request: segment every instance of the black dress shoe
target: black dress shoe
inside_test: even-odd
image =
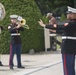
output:
[[[3,66],[2,62],[0,62],[0,66]]]
[[[22,66],[19,66],[16,68],[22,68],[22,69],[26,67]]]
[[[11,69],[13,70],[13,67],[11,65],[10,68]]]

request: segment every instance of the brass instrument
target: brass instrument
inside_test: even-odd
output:
[[[17,23],[20,25],[22,26],[20,27],[23,27],[27,29],[29,29],[29,27],[26,23],[26,20],[24,19],[20,16],[19,15]]]
[[[0,20],[3,20],[5,17],[5,8],[0,2]]]
[[[0,21],[4,19],[5,17],[5,12],[6,14],[5,9],[5,8],[1,2],[0,5]],[[0,33],[1,35],[2,28],[0,26]]]
[[[3,4],[0,3],[0,21],[4,19],[5,17],[5,6],[4,8]],[[0,33],[1,35],[2,28],[1,26],[0,29]],[[2,53],[0,53],[0,63],[1,61],[1,57]],[[3,65],[2,62],[1,65]],[[1,36],[0,39],[1,41]]]
[[[27,20],[23,19],[21,21],[21,26],[27,29],[29,29],[29,27],[26,23],[26,21]]]

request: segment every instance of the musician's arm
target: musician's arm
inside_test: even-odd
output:
[[[52,29],[56,31],[56,33],[61,34],[63,33],[65,28],[63,27],[65,26],[58,26],[54,27],[54,25],[46,25],[45,28]]]
[[[16,32],[17,28],[14,27],[13,29],[11,26],[8,26],[8,30],[11,32]]]
[[[54,25],[48,25],[44,24],[42,20],[38,21],[38,23],[43,27],[50,29],[57,30],[55,31],[60,30],[65,30],[66,28],[66,26],[62,25],[52,24]]]
[[[45,25],[45,28],[56,30],[57,28],[52,25]]]

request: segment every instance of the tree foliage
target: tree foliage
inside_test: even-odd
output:
[[[74,7],[74,0],[35,0],[38,6],[38,5],[43,15],[46,14],[47,12],[52,12],[55,13],[55,15],[61,15],[62,14],[62,10],[65,11],[65,10],[67,6],[71,6],[71,7]],[[59,14],[58,12],[60,12]],[[65,9],[64,8],[65,8]],[[59,10],[59,11],[58,11]],[[64,12],[63,13],[64,13]],[[57,14],[58,13],[58,14]]]

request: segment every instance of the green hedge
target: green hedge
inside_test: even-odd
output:
[[[40,11],[34,0],[0,0],[0,1],[4,6],[6,10],[6,15],[4,20],[0,22],[0,25],[3,25],[4,26],[4,30],[0,36],[0,52],[5,53],[9,53],[9,49],[10,39],[10,34],[7,28],[10,23],[10,18],[8,17],[12,14],[16,14],[21,16],[27,20],[27,24],[28,24],[30,28],[28,31],[26,28],[24,32],[21,32],[22,44],[22,53],[26,53],[29,52],[30,49],[35,49],[36,53],[38,51],[44,50],[44,33],[43,28],[42,28],[38,25],[38,21],[42,16]]]

